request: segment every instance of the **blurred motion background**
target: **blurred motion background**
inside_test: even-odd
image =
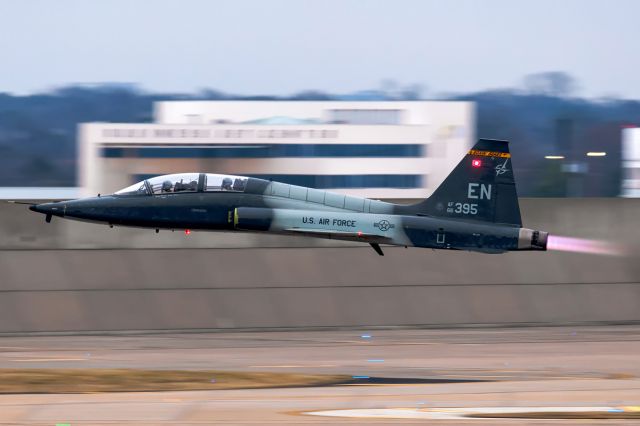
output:
[[[109,228],[57,220],[48,225],[24,206],[2,203],[0,216],[0,332],[175,329],[267,328],[313,326],[605,323],[640,321],[636,228],[640,205],[640,92],[637,15],[640,5],[637,1],[368,1],[218,1],[88,2],[66,0],[1,3],[0,12],[0,198],[8,200],[64,199],[112,192],[153,175],[197,171],[253,176],[367,197],[409,202],[429,196],[478,137],[510,140],[525,226],[573,237],[561,252],[496,255],[394,249],[382,260],[367,248],[346,243],[255,235],[155,233],[147,230]],[[590,246],[615,245],[599,255]]]

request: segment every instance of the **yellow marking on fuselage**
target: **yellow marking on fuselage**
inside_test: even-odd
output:
[[[510,158],[512,154],[503,152],[487,151],[473,150],[473,149],[468,152],[469,155],[482,156],[493,157],[506,158]]]

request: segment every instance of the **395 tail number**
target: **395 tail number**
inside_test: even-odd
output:
[[[476,203],[467,203],[453,202],[449,202],[447,208],[447,213],[451,213],[469,215],[476,215],[478,212],[478,208],[477,210],[478,204]]]

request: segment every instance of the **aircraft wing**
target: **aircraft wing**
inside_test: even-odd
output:
[[[288,228],[284,231],[299,235],[320,238],[337,239],[361,241],[366,242],[377,242],[384,243],[391,240],[391,238],[387,236],[370,233],[332,230],[320,229],[298,228]]]

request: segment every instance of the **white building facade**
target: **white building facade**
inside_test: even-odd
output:
[[[625,197],[636,198],[640,197],[640,128],[626,128],[622,130],[622,154],[621,152],[622,172],[621,197]]]
[[[154,123],[84,123],[79,127],[79,175],[83,196],[109,193],[151,176],[174,173],[191,172],[216,173],[251,176],[371,198],[424,198],[436,188],[472,145],[474,140],[474,104],[469,102],[420,102],[262,101],[168,101],[155,103]]]

